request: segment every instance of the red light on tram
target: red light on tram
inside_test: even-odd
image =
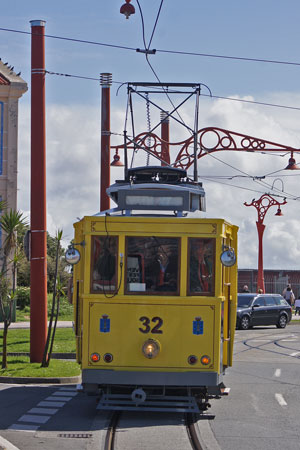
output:
[[[188,358],[188,363],[192,365],[196,364],[198,360],[197,356],[193,355],[190,355]]]
[[[92,353],[90,357],[92,361],[93,362],[98,362],[100,359],[100,355],[97,353],[93,353],[93,355]]]
[[[109,353],[106,353],[103,358],[106,363],[108,363],[112,362],[113,359],[113,355]]]
[[[211,358],[207,355],[203,355],[201,358],[201,362],[203,365],[207,365],[210,364],[211,360]]]

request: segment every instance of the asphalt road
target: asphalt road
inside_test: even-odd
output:
[[[300,450],[300,442],[300,325],[293,324],[282,330],[271,327],[261,327],[246,331],[237,331],[234,352],[234,365],[229,370],[226,377],[226,385],[231,387],[230,395],[221,401],[213,403],[212,412],[216,415],[216,419],[210,422],[211,428],[222,450]]]
[[[299,404],[300,398],[300,325],[293,324],[282,330],[274,327],[257,328],[246,331],[237,331],[234,353],[234,366],[228,370],[225,380],[226,385],[232,389],[229,396],[212,402],[211,413],[215,414],[215,419],[201,424],[200,428],[205,434],[206,450],[213,450],[299,450],[300,446]],[[10,385],[0,384],[0,436],[21,450],[51,450],[58,448],[65,450],[102,450],[108,417],[108,413],[96,412],[96,397],[88,397],[77,391],[75,385]],[[183,431],[180,419],[162,414],[151,416],[151,426],[146,416],[144,421],[127,418],[117,436],[117,441],[123,450],[131,450],[135,448],[154,450],[180,448],[180,450],[190,450],[188,443],[183,445]],[[0,449],[5,447],[0,441]],[[146,434],[148,440],[142,440]]]

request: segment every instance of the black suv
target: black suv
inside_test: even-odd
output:
[[[243,293],[238,295],[237,318],[236,324],[237,328],[245,330],[257,325],[275,325],[279,328],[285,328],[291,319],[292,317],[292,308],[282,296],[278,294],[267,294]]]

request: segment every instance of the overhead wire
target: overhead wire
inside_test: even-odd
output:
[[[279,60],[273,60],[265,58],[259,58],[241,57],[229,55],[222,55],[205,53],[174,50],[162,49],[156,49],[156,52],[193,56],[205,57],[223,59],[242,61],[255,62],[264,63],[285,65],[294,66],[300,66],[300,62]],[[44,34],[43,36],[48,38],[86,44],[93,45],[102,46],[133,51],[137,52],[137,48],[126,46],[114,44],[110,44],[106,43],[88,40],[72,38],[55,35]],[[26,31],[1,27],[0,26],[0,31],[10,32],[29,35],[33,34],[29,31]]]
[[[235,170],[248,177],[253,179],[254,182],[264,187],[275,191],[280,191],[281,193],[280,189],[279,189],[260,179],[255,178],[246,172],[242,170],[237,168],[230,164],[218,158],[210,153],[207,153],[207,155],[208,155],[219,162],[229,167],[234,170]],[[285,197],[296,197],[296,195],[286,192],[285,193]]]
[[[285,105],[275,104],[263,102],[241,99],[231,97],[219,96],[200,93],[201,97],[206,97],[231,101],[239,102],[248,104],[252,104],[256,105],[273,107],[287,109],[296,110],[300,111],[300,107],[297,107]],[[82,76],[72,74],[55,72],[53,71],[45,70],[45,74],[46,73],[50,75],[55,75],[70,78],[75,78],[79,79],[95,81],[99,81],[99,78],[94,77]],[[116,81],[112,81],[112,83],[117,84],[121,86],[126,84],[126,82]],[[158,89],[157,91],[158,93],[163,89]],[[167,92],[172,93],[172,90]]]
[[[234,56],[211,54],[171,50],[158,49],[157,52],[175,54],[216,58],[220,58],[234,60],[247,61],[265,63],[280,64],[296,66],[300,66],[300,63],[288,61],[271,60],[258,58],[238,57]],[[45,34],[44,36],[50,38],[80,43],[103,46],[121,49],[136,51],[137,49],[131,47],[92,41]],[[297,110],[300,110],[300,108],[282,105],[278,105],[262,102],[258,102],[249,100],[237,99],[228,97],[214,96],[211,95],[210,97],[229,100],[274,107]],[[163,3],[163,0],[161,2],[148,46],[146,45],[144,21],[141,8],[138,0],[137,1],[141,14],[144,46],[146,51],[149,50],[154,34]],[[99,78],[86,77],[47,71],[46,72],[50,74],[83,79],[99,81]],[[0,31],[14,32],[29,35],[31,35],[31,32],[21,31],[22,30],[9,29],[1,27]],[[159,83],[161,82],[150,62],[148,58],[147,51],[145,54],[147,62],[155,77]],[[235,170],[239,171],[247,176],[251,177],[251,176],[215,157],[213,157],[220,162],[229,166]],[[175,107],[172,101],[166,91],[166,94],[174,108]],[[280,170],[269,173],[269,175],[280,172]],[[267,182],[261,184],[268,186]],[[203,94],[201,96],[207,96],[209,95]],[[180,116],[179,114],[180,119],[184,122]],[[259,180],[253,180],[257,182]]]
[[[156,28],[160,14],[161,10],[164,0],[161,0],[161,1],[157,15],[153,29],[148,45],[148,51],[149,49],[151,44]]]
[[[87,40],[72,38],[65,37],[54,35],[45,34],[41,34],[41,36],[48,38],[73,42],[87,44],[107,47],[121,49],[135,51],[135,53],[137,49],[132,47],[124,46],[113,44],[104,43],[100,42]],[[22,34],[29,35],[33,34],[30,32],[13,29],[9,29],[1,27],[0,26],[0,31],[4,31],[17,33]],[[35,35],[40,35],[37,33],[35,33]]]
[[[147,53],[149,49],[149,45],[147,48],[145,37],[145,30],[143,14],[142,9],[140,5],[139,0],[136,0],[140,13],[142,24],[142,32],[145,50],[145,57],[148,64],[152,72],[159,83],[161,83],[161,82],[156,72],[150,62],[148,58],[148,54]],[[176,108],[173,102],[165,88],[162,85],[162,88],[167,97],[171,104],[174,109],[177,109]],[[186,125],[183,119],[178,111],[176,110],[176,113],[185,126],[187,126]],[[161,2],[161,3],[157,17],[156,22],[157,23],[161,8],[163,2]],[[151,39],[152,41],[153,35],[156,27],[156,23],[154,28],[152,34]]]
[[[221,181],[217,180],[213,180],[205,176],[203,177],[201,176],[201,179],[209,182],[213,182],[227,186],[236,188],[244,190],[261,194],[266,194],[266,191],[261,191],[233,184],[229,183],[225,183]],[[286,199],[287,198],[290,200],[300,200],[300,197],[295,196],[288,198],[287,195],[280,194],[276,194],[272,193],[271,195],[275,197]],[[200,176],[198,177],[199,179],[200,177]]]

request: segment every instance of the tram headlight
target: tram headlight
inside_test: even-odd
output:
[[[92,362],[98,362],[100,359],[100,355],[97,353],[92,353],[90,357]]]
[[[154,358],[159,354],[160,350],[160,346],[159,342],[153,339],[149,339],[143,344],[142,349],[142,351],[145,357],[149,359],[153,359]]]
[[[207,355],[203,355],[200,360],[203,365],[207,365],[210,364],[211,360],[211,358]]]

